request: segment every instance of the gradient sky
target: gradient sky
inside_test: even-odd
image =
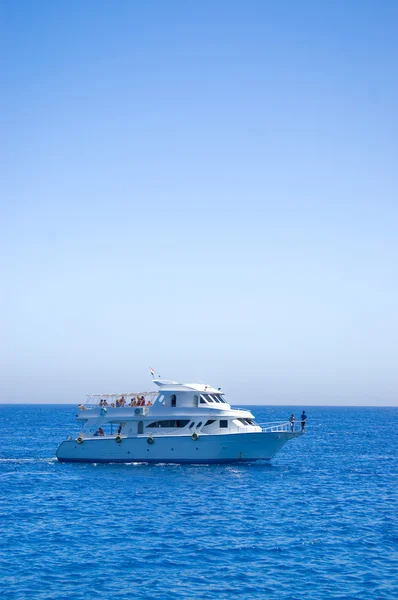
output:
[[[80,402],[86,393],[151,389],[149,365],[165,378],[222,385],[232,403],[398,405],[398,217],[397,118],[398,96],[398,2],[357,0],[311,1],[202,0],[198,1],[12,1],[3,0],[0,7],[2,92],[0,100],[1,154],[1,262],[0,401],[5,402]]]

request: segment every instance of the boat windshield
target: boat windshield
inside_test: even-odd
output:
[[[200,397],[200,401],[202,404],[207,403],[227,403],[224,399],[221,394],[201,394]]]

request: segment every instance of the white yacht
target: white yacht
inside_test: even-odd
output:
[[[110,462],[203,463],[226,463],[270,460],[287,441],[302,434],[300,424],[288,422],[281,423],[257,424],[253,415],[249,410],[233,408],[227,403],[221,390],[202,384],[184,384],[159,379],[152,382],[160,388],[155,392],[91,395],[85,405],[79,405],[77,420],[83,425],[76,439],[70,437],[59,445],[56,455],[60,462],[106,463]]]

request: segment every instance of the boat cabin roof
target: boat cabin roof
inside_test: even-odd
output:
[[[163,391],[196,391],[200,393],[216,394],[223,394],[220,387],[217,389],[211,386],[200,383],[188,383],[182,384],[177,382],[165,380],[153,380],[153,383],[157,385]]]

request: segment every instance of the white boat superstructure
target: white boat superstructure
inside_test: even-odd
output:
[[[83,424],[77,439],[70,437],[59,445],[56,455],[60,462],[123,462],[220,463],[245,462],[259,460],[270,460],[288,440],[303,434],[298,423],[271,423],[264,427],[257,424],[250,410],[232,408],[226,401],[222,391],[203,384],[181,384],[173,381],[153,380],[159,389],[155,392],[91,395],[85,405],[79,405],[77,420]]]

